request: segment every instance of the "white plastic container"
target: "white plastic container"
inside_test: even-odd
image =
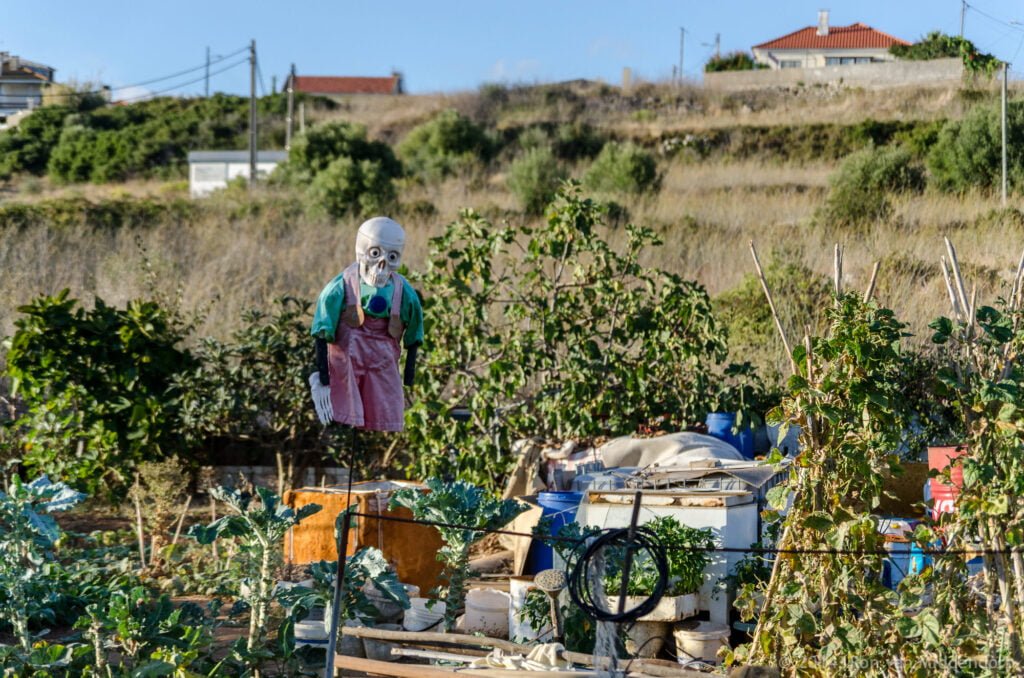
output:
[[[550,638],[551,632],[550,624],[545,625],[538,631],[533,629],[523,615],[523,609],[529,592],[537,588],[534,582],[534,576],[513,576],[509,577],[510,604],[508,612],[508,620],[509,638],[517,642],[526,643],[542,638]]]
[[[628,653],[641,658],[655,658],[667,644],[672,631],[672,623],[661,621],[636,621],[626,632],[626,639],[625,646]]]
[[[327,648],[329,631],[325,627],[323,619],[315,620],[306,619],[295,623],[294,631],[296,647],[306,646]]]
[[[722,647],[728,647],[729,629],[726,625],[705,621],[681,623],[675,627],[674,636],[679,663],[685,664],[694,659],[712,663],[718,663],[718,650]]]
[[[426,606],[430,599],[417,597],[410,599],[411,607],[405,613],[402,624],[403,628],[407,631],[432,631],[441,632],[442,624],[446,607],[444,603],[438,601],[429,611]]]
[[[391,654],[391,649],[397,646],[394,642],[387,641],[369,638],[362,638],[363,642],[366,658],[379,661],[396,661],[399,657]],[[378,624],[373,628],[396,631],[401,630],[401,626],[397,624]]]
[[[457,625],[458,630],[468,633],[482,633],[490,637],[505,639],[509,637],[509,628],[510,594],[500,591],[484,588],[473,588],[468,591],[465,600],[465,614],[460,617],[461,623]]]

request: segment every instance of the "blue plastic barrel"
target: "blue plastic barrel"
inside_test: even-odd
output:
[[[736,419],[736,413],[728,412],[712,412],[707,415],[705,422],[708,430],[708,434],[732,445],[747,459],[754,459],[754,435],[748,424],[737,433],[733,431]]]
[[[550,519],[551,533],[556,536],[564,524],[574,522],[578,507],[583,497],[583,492],[563,491],[565,492],[542,492],[538,494],[537,500],[543,511],[542,517]],[[531,542],[525,566],[525,574],[534,574],[553,567],[553,552],[550,546],[536,539]]]

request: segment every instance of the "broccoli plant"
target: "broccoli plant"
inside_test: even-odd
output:
[[[26,485],[15,474],[8,484],[5,492],[0,492],[0,593],[0,619],[9,622],[23,651],[29,653],[32,649],[32,638],[28,626],[32,602],[27,591],[45,578],[45,564],[54,560],[52,549],[60,536],[60,530],[50,513],[69,509],[84,499],[85,495],[73,490],[62,482],[53,483],[44,475]]]
[[[245,649],[250,665],[259,661],[259,651],[262,647],[271,604],[276,583],[275,576],[282,552],[282,540],[289,529],[307,517],[318,512],[322,507],[316,504],[308,504],[296,510],[281,503],[279,496],[264,488],[255,488],[260,505],[252,506],[253,495],[233,489],[221,487],[211,489],[211,496],[225,503],[234,512],[207,525],[194,525],[187,534],[203,544],[209,544],[222,537],[236,537],[241,543],[241,551],[244,557],[245,574],[240,583],[239,596],[251,610],[248,640]]]
[[[426,480],[427,492],[411,488],[402,488],[391,495],[390,508],[401,506],[410,509],[417,520],[433,521],[444,524],[437,527],[445,543],[438,553],[438,559],[444,563],[448,587],[444,598],[446,605],[444,624],[447,631],[452,630],[457,613],[463,606],[465,594],[464,586],[469,574],[469,548],[489,531],[501,528],[526,509],[526,505],[511,499],[499,500],[489,495],[484,489],[464,481],[444,482],[437,478]]]

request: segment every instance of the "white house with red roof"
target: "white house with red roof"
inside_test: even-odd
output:
[[[384,77],[338,76],[317,76],[295,75],[294,80],[294,92],[316,96],[339,97],[353,95],[397,95],[403,93],[403,85],[401,73],[393,72],[390,76]],[[285,91],[291,84],[292,76],[289,75],[285,83]]]
[[[819,67],[894,61],[895,57],[888,52],[892,45],[908,45],[908,42],[858,22],[847,26],[829,26],[829,11],[825,10],[819,12],[818,26],[809,26],[751,48],[755,61],[776,70],[790,68],[815,68]]]

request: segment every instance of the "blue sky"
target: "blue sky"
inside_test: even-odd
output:
[[[271,2],[267,0],[176,0],[172,2],[148,0],[3,0],[0,4],[0,49],[57,68],[59,79],[72,78],[122,87],[202,65],[208,45],[215,55],[233,53],[255,38],[266,89],[275,74],[280,82],[293,61],[300,75],[387,75],[393,68],[403,72],[408,90],[415,93],[471,90],[486,82],[527,83],[586,78],[618,83],[626,66],[643,79],[668,79],[679,59],[679,28],[686,27],[685,71],[695,78],[720,32],[722,52],[745,48],[816,22],[818,9],[829,9],[832,26],[859,21],[911,41],[932,29],[958,33],[961,0],[762,1],[692,0],[412,0]],[[1021,62],[1017,73],[1024,72],[1024,5],[1008,0],[971,0],[966,16],[966,37],[1002,59]],[[248,69],[240,65],[212,78],[211,91],[248,92]],[[182,84],[202,76],[202,70],[146,86],[150,91],[170,88],[182,94],[202,94],[203,83]],[[120,98],[140,95],[146,89],[125,89],[114,92]],[[233,66],[243,55],[221,61],[210,70]]]

